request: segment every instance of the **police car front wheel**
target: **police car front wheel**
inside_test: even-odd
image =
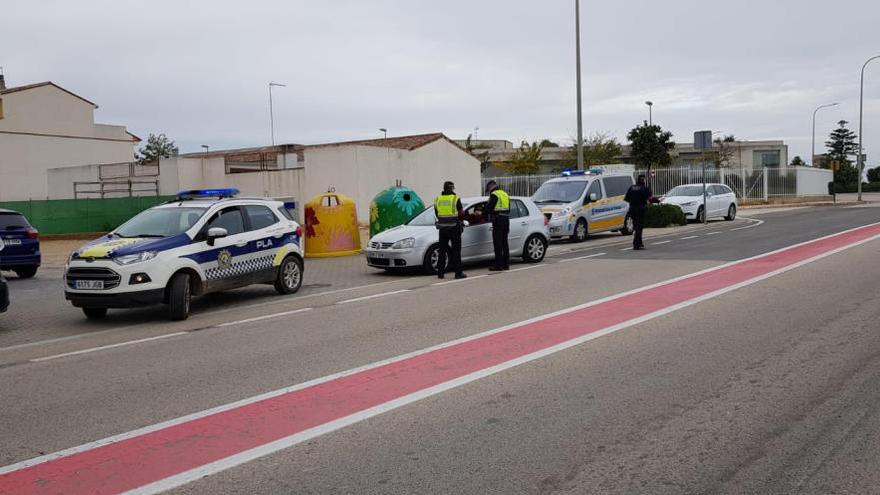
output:
[[[191,297],[191,281],[190,274],[182,272],[174,275],[169,283],[168,290],[168,300],[171,320],[186,320],[189,316]]]
[[[277,292],[281,294],[292,294],[298,291],[302,284],[303,269],[302,262],[297,258],[293,256],[289,256],[282,261],[278,270],[274,286]]]

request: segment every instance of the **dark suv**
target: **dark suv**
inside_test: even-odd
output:
[[[0,270],[12,270],[21,278],[29,278],[35,275],[41,263],[41,256],[38,232],[21,213],[13,210],[0,209],[0,236],[5,246],[4,250],[0,253]]]

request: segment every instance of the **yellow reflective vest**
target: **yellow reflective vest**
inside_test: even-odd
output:
[[[509,213],[510,209],[510,204],[509,195],[504,191],[500,189],[496,189],[490,193],[498,199],[493,210],[497,213]]]
[[[457,206],[460,198],[455,194],[442,194],[436,198],[434,204],[437,217],[441,220],[458,220],[458,213]]]

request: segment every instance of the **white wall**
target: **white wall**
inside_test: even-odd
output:
[[[796,167],[797,173],[797,196],[803,196],[828,195],[828,183],[833,180],[833,173],[831,170],[808,167]]]
[[[382,190],[394,185],[399,178],[404,185],[410,187],[428,204],[441,190],[444,181],[451,180],[456,183],[458,193],[462,196],[480,195],[480,172],[479,161],[456,146],[444,140],[438,140],[413,151],[364,145],[313,147],[305,149],[305,178],[304,201],[327,191],[328,187],[334,187],[336,191],[353,198],[356,202],[359,222],[365,224],[369,222],[369,205],[375,195]]]

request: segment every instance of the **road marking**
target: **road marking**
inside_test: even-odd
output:
[[[717,235],[723,233],[719,231],[714,231],[716,232],[711,232],[704,234],[707,236]]]
[[[673,242],[671,240],[667,240],[665,241],[661,241],[652,243],[652,245],[660,245],[669,243]]]
[[[337,305],[352,303],[367,300],[388,296],[401,293],[410,291],[410,289],[403,289],[401,290],[388,292],[359,297],[340,301],[336,302]]]
[[[698,235],[691,235],[693,236],[688,236],[680,238],[680,240],[687,240],[697,238],[700,236]]]
[[[761,225],[766,222],[763,220],[743,217],[739,217],[742,219],[747,220],[754,223],[749,225],[742,227],[731,229],[729,230],[731,231],[735,231],[747,229],[756,227]]]
[[[514,272],[526,270],[547,266],[551,263],[545,262],[541,263],[539,263],[511,270],[508,271],[513,272]]]
[[[226,327],[270,319],[304,312],[313,310],[312,307],[298,309],[282,312],[246,319],[223,323],[215,325],[213,328],[221,328]]]
[[[604,252],[600,252],[602,253],[597,253],[590,255],[577,257],[575,258],[571,258],[560,260],[559,263],[571,262],[574,261],[592,258],[602,256],[606,254],[608,254]]]
[[[632,247],[629,247],[627,248],[622,249],[619,251],[627,251],[635,249]]]
[[[753,284],[873,240],[880,239],[880,222],[675,278],[520,322],[271,392],[0,468],[0,492],[25,495],[31,493],[86,493],[101,492],[158,493],[253,460],[400,407],[603,336]]]
[[[130,345],[158,340],[188,334],[189,332],[185,331],[161,335],[147,338],[134,340],[113,344],[85,349],[64,353],[43,357],[31,359],[30,362],[40,362],[52,360],[70,356],[85,354],[103,350],[121,347]]]
[[[471,276],[461,279],[457,279],[441,282],[432,283],[431,286],[439,286],[456,283],[488,277],[487,273],[482,275]]]

